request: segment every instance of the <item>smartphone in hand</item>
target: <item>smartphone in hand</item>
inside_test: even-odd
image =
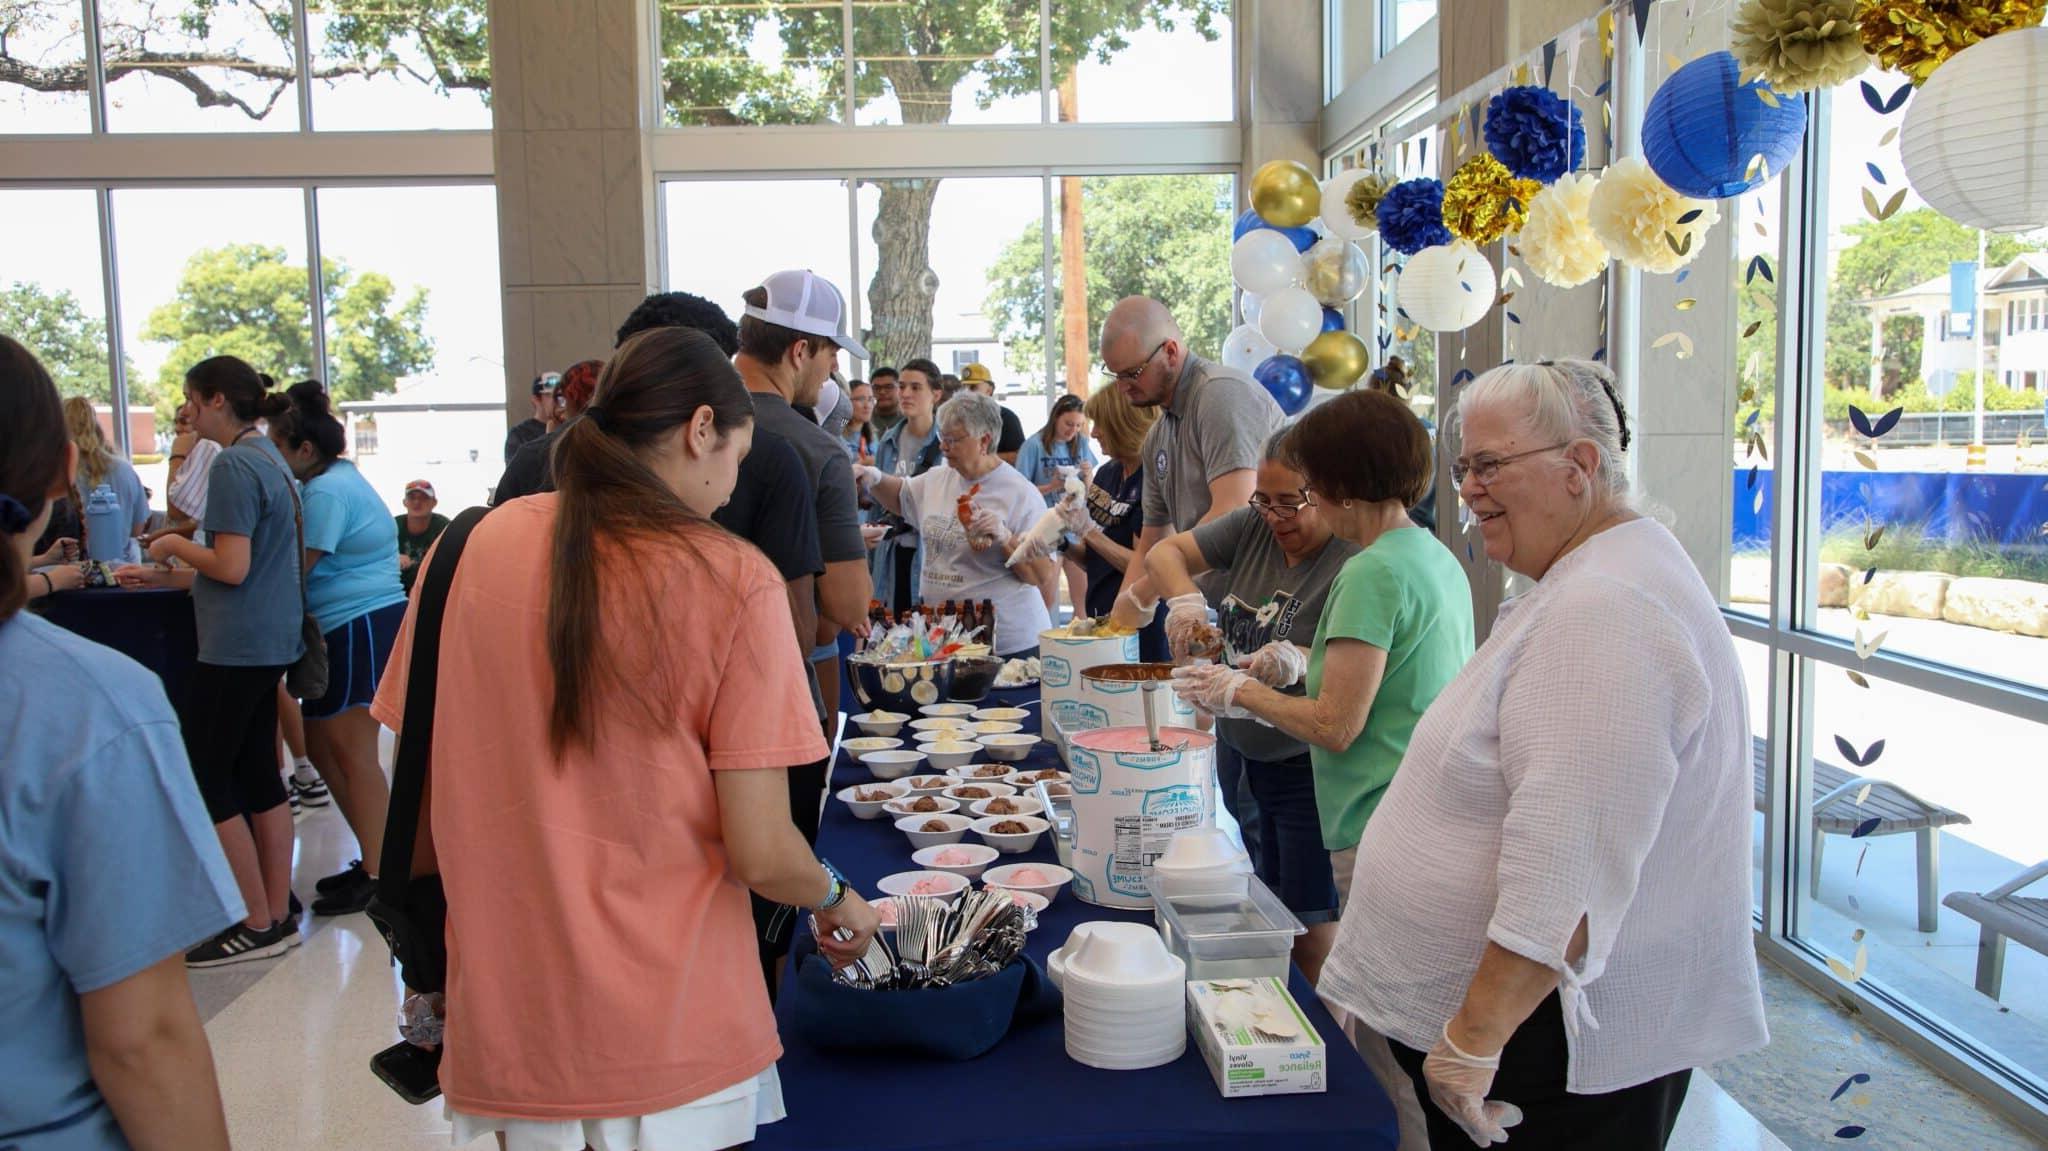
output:
[[[415,1105],[424,1103],[440,1095],[438,1068],[441,1058],[441,1048],[426,1049],[402,1040],[372,1057],[371,1066],[372,1072],[404,1100]]]

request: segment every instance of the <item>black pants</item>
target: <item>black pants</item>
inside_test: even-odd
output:
[[[1507,1042],[1489,1099],[1516,1104],[1523,1112],[1523,1122],[1508,1130],[1511,1151],[1596,1148],[1606,1151],[1661,1151],[1670,1139],[1689,1085],[1689,1069],[1615,1092],[1597,1095],[1570,1094],[1565,1090],[1568,1050],[1560,999],[1555,992],[1544,1000]],[[1427,1122],[1431,1151],[1451,1151],[1476,1145],[1431,1101],[1423,1074],[1424,1053],[1390,1040],[1393,1057],[1414,1082]]]
[[[751,900],[762,967],[772,1001],[776,993],[776,972],[780,963],[788,954],[799,910],[762,899],[759,895],[752,895]],[[787,770],[791,818],[808,843],[816,846],[824,794],[827,785],[830,763],[829,759]]]

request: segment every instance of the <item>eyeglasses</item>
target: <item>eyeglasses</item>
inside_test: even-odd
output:
[[[1247,504],[1256,511],[1278,520],[1289,520],[1298,515],[1303,508],[1316,506],[1307,489],[1301,489],[1298,493],[1301,502],[1293,503],[1276,501],[1261,495],[1254,495],[1247,500]]]
[[[978,436],[960,435],[949,435],[941,433],[937,440],[942,448],[951,448],[983,437]]]
[[[1122,382],[1133,382],[1140,378],[1168,341],[1164,340],[1154,347],[1138,365],[1119,371],[1113,371],[1104,366],[1115,381]]]
[[[1568,441],[1504,456],[1482,455],[1470,461],[1458,460],[1451,464],[1450,471],[1454,484],[1462,486],[1468,476],[1475,477],[1481,486],[1488,486],[1496,480],[1501,468],[1514,462],[1545,452],[1562,449],[1570,445]]]
[[[881,382],[877,381],[870,385],[873,391],[877,393],[890,392],[892,393],[897,391],[899,386],[896,382]]]

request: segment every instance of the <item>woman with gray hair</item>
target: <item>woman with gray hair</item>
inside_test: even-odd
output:
[[[1496,368],[1466,386],[1459,400],[1464,452],[1451,469],[1492,559],[1536,583],[1504,608],[1489,637],[1425,715],[1360,845],[1355,896],[1317,990],[1391,1043],[1396,1062],[1424,1095],[1428,1137],[1436,1151],[1507,1140],[1522,1147],[1662,1148],[1671,1135],[1693,1068],[1754,1049],[1767,1041],[1751,938],[1751,766],[1744,688],[1731,639],[1711,593],[1670,531],[1633,510],[1622,460],[1630,439],[1625,411],[1607,371],[1596,363],[1566,361]]]
[[[1007,558],[1047,509],[1042,496],[1029,480],[995,453],[1003,429],[999,405],[992,398],[964,390],[942,405],[936,417],[939,444],[947,465],[913,476],[886,475],[873,466],[857,466],[854,474],[878,504],[914,524],[920,533],[920,588],[925,602],[991,600],[996,610],[997,634],[986,638],[997,654],[1009,659],[1036,653],[1039,633],[1051,626],[1041,589],[1055,577],[1055,561],[1040,551],[1011,566]]]

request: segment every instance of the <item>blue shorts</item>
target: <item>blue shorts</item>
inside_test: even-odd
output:
[[[401,601],[354,618],[324,634],[328,660],[328,691],[324,697],[302,701],[302,713],[305,719],[319,720],[333,718],[350,709],[370,706],[403,621],[408,604]]]

